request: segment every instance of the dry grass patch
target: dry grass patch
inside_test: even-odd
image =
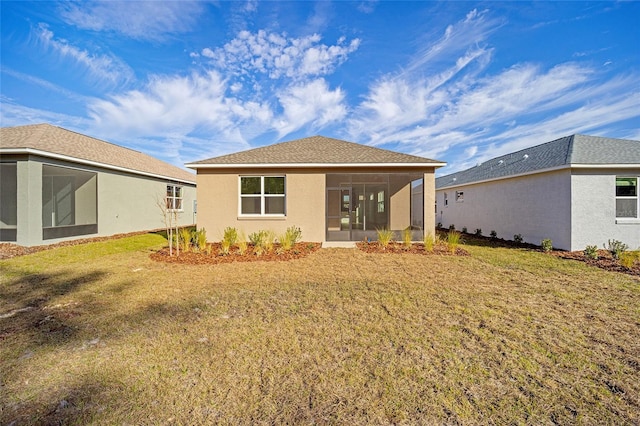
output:
[[[153,262],[148,255],[166,242],[157,236],[141,236],[100,245],[58,249],[0,262],[0,365],[3,373],[0,391],[0,423],[188,423],[192,424],[319,423],[379,424],[384,423],[533,423],[633,424],[639,422],[640,324],[640,283],[631,277],[524,250],[464,246],[473,256],[425,256],[366,253],[358,250],[325,249],[294,261],[190,266]]]

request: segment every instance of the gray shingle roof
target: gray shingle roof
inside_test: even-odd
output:
[[[398,164],[432,165],[436,167],[445,165],[438,161],[430,159],[367,146],[352,142],[320,136],[313,136],[296,140],[280,143],[222,156],[194,162],[186,166],[196,168],[204,166],[247,165],[253,165],[260,166],[278,164],[300,165],[311,164],[335,165]]]
[[[0,152],[27,150],[36,150],[110,167],[120,169],[124,169],[133,173],[151,175],[170,179],[195,183],[195,175],[187,171],[140,152],[48,124],[38,124],[22,126],[0,128]]]
[[[590,136],[576,134],[495,158],[466,170],[440,177],[436,179],[436,189],[512,176],[561,167],[569,167],[573,165],[604,165],[609,164],[640,165],[640,141]]]

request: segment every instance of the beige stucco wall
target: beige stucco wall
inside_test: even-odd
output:
[[[437,214],[434,222],[441,222],[445,228],[453,224],[459,231],[465,226],[471,234],[479,227],[487,237],[493,229],[499,238],[511,240],[515,234],[521,234],[525,242],[539,245],[544,238],[552,239],[554,247],[565,249],[571,249],[571,172],[567,170],[556,171],[471,185],[465,185],[437,191]],[[455,191],[464,191],[464,201],[456,202]],[[444,192],[448,193],[448,206],[444,205]]]
[[[272,230],[277,233],[282,233],[290,226],[301,227],[302,237],[305,241],[323,242],[326,237],[325,201],[326,197],[326,173],[404,173],[417,172],[424,173],[425,183],[425,224],[434,224],[433,206],[435,197],[435,186],[434,170],[396,168],[398,169],[330,169],[295,169],[233,170],[225,171],[200,168],[197,175],[198,197],[198,210],[197,227],[206,229],[209,241],[220,241],[225,227],[234,227],[248,235],[259,230]],[[239,217],[239,178],[242,175],[286,176],[286,218],[253,218]],[[390,183],[390,225],[392,229],[401,230],[410,225],[411,188],[410,183]],[[435,225],[427,230],[434,232]]]
[[[430,231],[435,236],[436,215],[435,217],[434,206],[436,201],[435,180],[435,175],[434,170],[430,172],[425,172],[424,175],[423,189],[424,195],[423,194],[424,202],[424,229],[425,235],[428,235]]]
[[[246,236],[260,230],[271,230],[281,235],[290,225],[301,228],[303,240],[321,242],[325,237],[325,174],[314,171],[307,172],[292,170],[266,170],[236,171],[232,173],[217,173],[204,169],[200,169],[197,176],[198,194],[198,212],[197,227],[206,229],[208,241],[220,241],[225,227],[234,227],[239,231],[244,232]],[[286,175],[286,216],[282,218],[252,218],[239,216],[239,175]]]

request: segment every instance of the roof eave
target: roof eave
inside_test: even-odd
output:
[[[446,166],[447,163],[437,162],[431,163],[253,163],[231,164],[215,164],[191,163],[185,164],[186,167],[194,169],[226,169],[249,168],[302,168],[370,168],[374,167],[383,168],[406,167],[430,167],[437,168]]]
[[[530,171],[530,172],[508,175],[492,178],[449,185],[440,187],[436,187],[436,190],[452,189],[459,187],[479,184],[501,180],[515,178],[537,174],[550,172],[567,169],[635,169],[640,168],[640,164],[634,163],[630,164],[567,164],[555,167]]]
[[[196,185],[195,181],[164,175],[116,166],[112,165],[60,154],[29,148],[0,148],[0,154],[8,155],[11,154],[16,155],[25,154],[34,155],[86,165],[124,172],[151,177]]]

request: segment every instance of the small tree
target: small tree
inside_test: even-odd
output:
[[[178,212],[171,204],[171,200],[167,197],[158,196],[156,199],[156,204],[161,211],[162,216],[169,245],[169,252],[170,256],[173,256],[173,245],[175,239],[176,250],[176,254],[179,255],[178,220]]]

